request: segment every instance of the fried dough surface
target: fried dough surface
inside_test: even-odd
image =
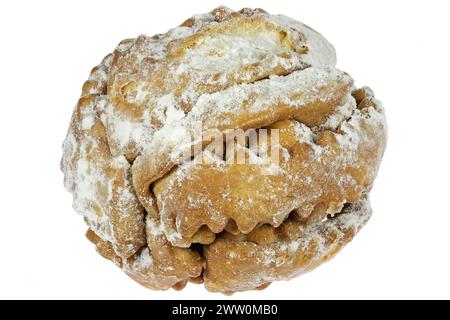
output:
[[[244,9],[238,12],[221,7],[206,14],[193,16],[178,27],[163,34],[126,39],[92,71],[82,90],[82,95],[75,109],[64,145],[61,167],[65,175],[65,187],[73,193],[75,210],[83,216],[88,226],[87,238],[94,244],[100,255],[112,261],[138,283],[152,289],[183,289],[187,282],[204,283],[208,290],[226,293],[265,288],[273,281],[289,279],[312,269],[331,258],[349,242],[369,219],[371,212],[368,196],[380,165],[387,138],[383,108],[369,88],[355,89],[352,77],[335,68],[336,58],[333,46],[314,30],[287,17],[271,15],[260,9]],[[193,139],[200,123],[200,133],[214,132],[221,137],[234,130],[268,132],[268,139],[255,150],[243,143],[235,144],[252,163],[237,163],[230,160],[234,153],[213,154],[212,143]],[[275,159],[263,151],[279,151],[280,157]]]

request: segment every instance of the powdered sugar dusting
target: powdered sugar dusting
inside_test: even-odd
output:
[[[308,44],[310,49],[304,60],[314,66],[336,66],[336,54],[333,46],[319,33],[308,26],[300,22],[283,15],[275,15],[270,18],[281,25],[288,26],[297,30],[303,33],[308,40]]]
[[[335,50],[318,33],[304,26],[293,26],[278,16],[262,15],[255,15],[255,19],[261,19],[254,32],[250,27],[245,28],[240,25],[256,20],[244,20],[238,23],[230,22],[228,28],[226,21],[222,30],[214,21],[214,17],[210,14],[198,15],[194,17],[195,22],[190,28],[182,26],[170,30],[167,34],[151,38],[145,36],[141,36],[129,44],[120,47],[117,51],[141,68],[138,73],[129,73],[113,74],[116,79],[121,79],[125,76],[137,83],[127,95],[128,103],[152,107],[143,108],[142,116],[130,118],[121,114],[120,108],[113,99],[108,103],[107,114],[108,129],[114,154],[127,152],[131,149],[134,154],[146,149],[156,131],[151,118],[157,118],[161,128],[169,120],[167,111],[170,105],[177,115],[183,109],[189,109],[205,100],[204,94],[223,90],[230,86],[250,82],[269,77],[273,78],[261,91],[269,87],[282,89],[290,81],[278,79],[273,75],[282,75],[311,66],[316,67],[334,66],[333,56]],[[288,47],[277,28],[284,28],[283,34],[293,39]],[[298,51],[291,44],[310,47],[308,53]],[[160,89],[155,90],[154,81],[162,82]],[[225,94],[221,94],[221,100],[231,100]],[[319,72],[315,80],[322,79]],[[236,94],[236,89],[227,92]],[[148,74],[156,78],[148,79]],[[180,49],[183,54],[178,58]],[[259,108],[255,103],[254,110]]]
[[[368,201],[358,201],[366,196],[368,187],[373,181],[384,147],[386,123],[381,105],[370,96],[364,107],[357,106],[358,98],[351,95],[352,78],[335,67],[336,57],[333,46],[317,32],[305,25],[284,16],[273,16],[258,10],[245,9],[238,13],[223,7],[210,13],[194,16],[178,27],[153,37],[143,36],[125,40],[92,71],[76,109],[63,148],[62,168],[65,174],[65,186],[73,195],[73,206],[85,219],[90,229],[104,242],[97,246],[103,255],[119,263],[131,277],[151,288],[165,289],[201,275],[205,264],[203,253],[189,249],[192,243],[201,243],[205,250],[218,238],[233,234],[240,245],[265,226],[271,228],[268,238],[277,236],[281,225],[298,209],[300,219],[309,219],[313,212],[338,214],[334,217],[298,225],[300,236],[280,239],[275,242],[254,240],[255,250],[249,254],[256,267],[262,266],[262,272],[248,275],[247,279],[229,291],[253,288],[271,281],[289,278],[309,270],[330,257],[363,226],[370,216]],[[277,124],[289,132],[282,143],[266,145],[257,150],[240,144],[251,164],[245,168],[229,165],[227,155],[216,155],[213,144],[190,140],[198,130],[198,122],[203,125],[201,131],[211,130],[222,134],[231,129],[264,129]],[[281,150],[280,164],[264,153],[270,148]],[[228,259],[239,259],[241,252],[236,250],[224,254],[229,265]],[[294,265],[300,256],[311,260],[295,270]],[[184,152],[200,145],[199,153],[186,157]],[[292,269],[289,274],[276,274],[286,265]],[[360,156],[367,150],[373,153],[371,160]],[[353,173],[362,167],[368,167],[361,175]]]

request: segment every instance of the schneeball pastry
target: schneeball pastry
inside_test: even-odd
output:
[[[93,70],[84,85],[64,142],[61,167],[65,177],[65,186],[73,195],[73,208],[83,216],[88,226],[87,236],[102,256],[112,261],[138,283],[152,289],[182,289],[188,282],[203,283],[208,290],[225,293],[265,288],[273,281],[290,279],[311,270],[330,259],[351,241],[372,215],[368,198],[386,145],[386,126],[383,108],[369,88],[355,88],[352,77],[336,68],[335,50],[324,37],[306,25],[281,15],[271,15],[260,9],[242,9],[238,13],[222,6],[207,14],[195,15],[167,33],[124,40]]]

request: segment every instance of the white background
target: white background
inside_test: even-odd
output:
[[[163,32],[179,24],[192,14],[206,12],[222,3],[236,10],[242,7],[261,7],[272,13],[283,13],[312,26],[335,45],[338,56],[338,67],[350,73],[360,85],[370,85],[386,108],[390,133],[388,148],[372,193],[374,216],[353,242],[334,259],[313,272],[289,282],[276,283],[264,291],[240,293],[231,297],[236,299],[391,298],[450,298],[450,246],[449,168],[450,66],[449,1],[244,1],[172,1],[168,0],[156,1],[0,1],[0,146],[0,298],[119,298],[166,299],[227,299],[224,295],[208,293],[202,286],[190,285],[182,292],[173,291],[159,292],[147,290],[136,284],[111,263],[101,258],[83,236],[87,226],[71,207],[71,196],[63,188],[59,162],[61,155],[61,144],[82,85],[89,72],[120,40],[144,33],[150,35]]]

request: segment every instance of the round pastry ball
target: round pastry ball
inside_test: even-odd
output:
[[[188,282],[203,283],[207,290],[226,293],[265,288],[273,281],[289,279],[311,270],[330,259],[351,240],[370,218],[371,212],[368,196],[378,170],[386,143],[386,126],[383,108],[369,88],[355,89],[351,76],[335,68],[336,60],[334,48],[324,37],[306,25],[281,15],[271,15],[260,9],[242,9],[239,13],[222,6],[207,14],[195,15],[167,33],[124,40],[90,74],[74,112],[64,144],[61,167],[65,177],[65,186],[73,195],[73,208],[84,217],[88,227],[87,236],[102,256],[112,261],[138,283],[152,289],[182,289]]]

